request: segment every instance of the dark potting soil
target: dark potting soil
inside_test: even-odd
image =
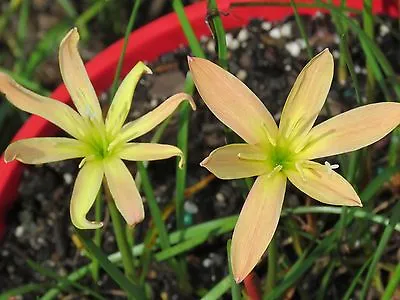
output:
[[[56,281],[27,263],[29,259],[62,277],[90,262],[80,247],[69,218],[69,202],[79,160],[71,160],[38,166],[27,166],[19,188],[20,196],[9,215],[7,234],[0,246],[0,292],[28,283],[42,283],[44,292],[55,285]],[[260,20],[254,20],[246,27],[227,33],[230,71],[247,84],[265,104],[277,121],[289,91],[301,69],[309,60],[304,42],[301,38],[296,23],[292,17],[283,22],[274,24]],[[196,96],[198,110],[191,114],[187,182],[188,187],[209,179],[205,187],[193,193],[189,189],[185,201],[185,222],[187,226],[239,213],[247,192],[238,181],[224,181],[212,178],[206,169],[199,167],[199,162],[214,149],[225,144],[224,127]],[[184,295],[180,290],[170,264],[152,262],[146,280],[152,289],[154,299],[198,299],[202,291],[209,290],[227,274],[226,242],[232,235],[229,233],[208,241],[185,254],[189,270],[189,279],[194,291],[189,295]],[[135,93],[133,108],[128,118],[134,119],[151,110],[173,93],[182,91],[187,68],[186,57],[188,50],[183,48],[163,56],[150,65],[155,74],[142,79]],[[326,295],[333,299],[340,299],[359,268],[377,245],[366,245],[360,233],[354,244],[349,244],[347,237],[352,233],[344,233],[343,243],[335,253],[342,262],[342,268],[336,269],[333,277],[337,282],[329,285]],[[334,56],[337,69],[338,45],[340,40],[329,17],[319,14],[314,17],[303,18],[312,48],[315,54],[328,46]],[[166,211],[173,202],[175,182],[175,159],[151,162],[149,170],[159,206]],[[329,107],[333,116],[357,105],[354,88],[351,79],[339,84],[336,71],[334,81],[328,97]],[[399,39],[391,28],[398,22],[385,19],[383,23],[376,26],[377,39],[396,72],[400,72]],[[330,258],[322,257],[287,297],[310,299],[314,298]],[[316,236],[326,234],[338,217],[329,215],[317,215],[306,219],[294,216],[283,218],[281,222],[295,222],[303,230]],[[78,283],[97,291],[108,299],[124,298],[124,294],[105,272],[101,271],[99,280],[95,285],[89,274]],[[360,46],[350,34],[351,52],[362,93],[366,78],[365,62]],[[108,254],[117,251],[115,239],[107,211],[105,211],[102,248]],[[284,263],[290,266],[296,258],[288,232],[278,229],[276,233],[280,251],[284,251],[291,260]],[[290,186],[285,197],[285,207],[295,207],[305,203],[318,204]],[[382,260],[393,263],[399,260],[396,246],[400,240],[400,235],[396,232],[392,237]],[[375,155],[371,161],[375,170],[384,164],[384,152],[389,140],[386,138],[373,146]],[[177,118],[174,118],[164,133],[161,143],[176,144]],[[135,229],[135,239],[138,243],[142,241],[150,225],[151,218],[147,209],[147,219]],[[202,38],[201,42],[210,59],[216,60],[215,41],[208,38]],[[69,299],[92,299],[82,294],[79,289],[69,288],[60,294]],[[366,234],[374,236],[377,243],[383,227],[369,224]],[[167,227],[170,232],[175,229],[175,220],[173,212],[167,219]],[[261,276],[268,269],[263,259],[257,268]],[[43,292],[24,295],[23,299],[34,299]],[[387,185],[383,201],[390,198],[392,193]],[[107,109],[107,95],[101,95],[103,107]],[[318,122],[326,118],[328,113],[322,110]],[[153,132],[139,140],[148,143]],[[127,162],[128,167],[136,174],[135,164]],[[383,95],[377,94],[376,99],[383,101]],[[314,224],[314,231],[309,231],[310,224]],[[377,297],[373,289],[370,296]]]

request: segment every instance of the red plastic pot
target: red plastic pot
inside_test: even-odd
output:
[[[178,46],[187,44],[185,37],[175,14],[171,13],[133,32],[130,36],[122,71],[123,76],[140,60],[151,61],[163,54],[175,50]],[[237,28],[246,25],[252,18],[263,18],[270,21],[277,21],[292,14],[292,8],[288,6],[243,7],[231,5],[238,2],[252,2],[248,0],[218,0],[219,10],[228,14],[222,17],[226,30]],[[103,51],[86,64],[87,71],[97,93],[101,93],[110,87],[123,44],[123,40],[120,40]],[[5,216],[18,194],[18,188],[24,166],[18,162],[4,163],[3,157],[0,157],[0,239],[4,233],[5,225]],[[14,140],[34,137],[55,135],[58,131],[56,127],[47,121],[37,116],[31,116],[14,137]],[[205,23],[206,13],[206,2],[200,2],[184,8],[197,36],[211,34]],[[396,0],[374,0],[373,5],[373,11],[377,14],[386,14],[394,17],[398,17],[398,8]],[[71,99],[64,85],[60,85],[52,94],[51,97],[71,105]],[[347,6],[361,10],[363,0],[347,0]],[[309,8],[299,8],[300,14],[313,14],[318,10]],[[300,1],[304,4],[311,1]],[[288,3],[289,0],[278,1]]]

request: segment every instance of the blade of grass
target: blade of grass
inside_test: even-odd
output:
[[[103,208],[104,203],[102,195],[102,189],[100,189],[98,193],[97,197],[95,201],[95,218],[96,222],[102,222]],[[99,263],[98,261],[94,259],[93,262],[93,266],[91,270],[92,272],[92,277],[94,282],[98,282],[99,278]],[[95,230],[94,238],[94,242],[96,246],[101,247],[102,233],[104,229],[103,228],[99,228]]]
[[[17,36],[17,44],[20,49],[21,49],[20,54],[20,56],[16,57],[16,61],[14,67],[14,69],[16,73],[20,73],[23,69],[23,64],[24,66],[26,60],[25,57],[24,45],[27,33],[28,24],[29,18],[29,9],[30,1],[28,0],[22,0],[19,15],[18,21]]]
[[[278,272],[277,270],[278,266],[278,253],[276,237],[273,237],[273,238],[270,243],[267,250],[268,265],[267,276],[265,282],[265,291],[267,294],[271,292],[274,288],[276,284],[277,279],[276,276]]]
[[[73,18],[74,18],[78,15],[73,5],[70,0],[57,0],[58,4],[62,7],[68,16],[68,17]]]
[[[86,250],[93,256],[96,257],[102,267],[119,286],[131,296],[137,299],[145,299],[144,293],[142,289],[138,286],[132,283],[128,278],[124,276],[118,268],[112,263],[102,251],[102,250],[93,243],[91,239],[86,237],[83,231],[76,229],[77,234],[81,240],[84,245]]]
[[[327,299],[327,297],[325,297],[326,291],[328,287],[329,282],[333,272],[336,266],[336,261],[332,260],[327,267],[327,271],[326,269],[324,276],[322,278],[320,286],[317,293],[317,300],[320,300]]]
[[[181,0],[172,0],[172,5],[173,9],[177,15],[178,19],[186,37],[188,41],[190,48],[194,55],[198,57],[205,57],[205,55],[202,49],[199,41],[196,36],[192,27],[185,13],[183,4]]]
[[[59,45],[66,32],[71,28],[71,24],[66,21],[62,21],[49,29],[44,35],[41,39],[36,45],[34,49],[31,53],[29,57],[25,66],[24,72],[24,76],[30,79],[40,63],[45,59],[55,52]]]
[[[363,19],[363,28],[366,35],[372,40],[374,40],[374,22],[372,10],[372,0],[363,0],[363,9],[362,13]],[[369,103],[373,102],[375,94],[375,79],[374,70],[370,62],[371,58],[369,55],[366,59],[367,78],[366,87],[366,92],[367,102]]]
[[[306,33],[305,28],[297,9],[297,6],[294,0],[290,0],[290,3],[293,9],[295,17],[296,23],[299,29],[301,37],[302,37],[306,44],[306,47],[309,60],[310,59],[312,59],[314,55],[313,56],[313,52],[309,42],[308,36]]]
[[[112,3],[112,1],[104,0],[98,0],[86,10],[82,13],[78,17],[75,22],[76,28],[77,26],[79,30],[82,38],[83,39],[85,40],[88,36],[87,28],[86,24],[91,20],[97,16],[106,6],[107,4]]]
[[[207,21],[212,31],[213,35],[216,40],[217,49],[219,64],[222,67],[227,70],[228,68],[228,54],[226,40],[226,35],[216,1],[217,0],[207,0],[207,4],[209,20]]]
[[[312,250],[308,256],[301,260],[301,262],[296,262],[293,266],[287,273],[281,283],[268,295],[267,299],[277,299],[281,297],[287,289],[300,279],[307,270],[309,270],[315,261],[323,255],[329,254],[332,250],[336,248],[336,241],[338,237],[339,230],[333,230],[333,234],[326,237]],[[372,181],[370,183],[363,191],[360,195],[360,198],[366,201],[370,200],[381,188],[383,182],[390,179],[390,174],[395,171],[394,168],[387,168]],[[346,226],[350,224],[353,218],[345,218],[345,224]],[[356,209],[351,209],[350,216],[355,215]],[[341,225],[339,221],[333,228],[336,229]],[[370,214],[363,212],[365,213],[365,217]],[[394,226],[400,225],[400,224],[395,224]]]
[[[28,293],[33,293],[42,291],[45,289],[54,285],[39,283],[41,284],[39,284],[30,283],[13,289],[11,289],[0,294],[0,299],[5,299],[3,300],[10,299],[14,299],[14,297],[21,296]]]
[[[141,174],[143,190],[145,194],[152,218],[158,232],[161,248],[164,250],[169,248],[170,246],[167,230],[163,220],[161,211],[159,207],[155,198],[153,189],[150,182],[147,171],[144,166],[142,162],[137,162],[138,172]]]
[[[135,0],[134,3],[126,29],[124,37],[124,41],[123,46],[117,65],[116,71],[111,87],[111,98],[110,96],[111,102],[117,90],[119,81],[121,74],[122,67],[125,55],[130,33],[131,33],[134,25],[141,2],[140,0]]]
[[[383,295],[381,299],[384,300],[388,300],[392,299],[393,296],[400,283],[400,264],[397,264],[396,268],[388,284],[387,285]]]
[[[83,285],[79,284],[75,282],[72,282],[65,278],[61,276],[60,276],[55,272],[50,269],[43,266],[29,259],[28,258],[27,263],[32,269],[46,277],[53,279],[54,279],[58,282],[61,282],[66,283],[66,286],[71,286],[81,291],[87,295],[91,295],[93,298],[102,300],[106,298],[103,297],[98,293],[94,291]]]
[[[240,285],[237,284],[233,276],[231,260],[231,239],[229,239],[227,243],[227,257],[230,281],[231,288],[231,292],[232,300],[240,300],[241,298],[241,296]]]
[[[398,202],[392,210],[392,215],[389,222],[384,231],[372,258],[372,260],[368,270],[360,296],[360,299],[366,299],[367,293],[376,270],[376,267],[381,257],[386,249],[387,243],[388,243],[397,224],[400,220],[400,202]]]
[[[231,279],[230,276],[227,276],[223,279],[216,285],[205,295],[200,299],[203,300],[215,300],[220,299],[220,297],[228,291],[231,285],[230,283]]]
[[[179,243],[183,235],[183,240],[189,240],[197,237],[200,235],[216,236],[224,234],[232,230],[233,229],[237,219],[236,215],[207,222],[192,226],[188,228],[183,232],[179,230],[174,232],[169,235],[170,244],[175,244]],[[66,278],[71,281],[77,281],[84,277],[90,270],[93,264],[89,264],[80,268],[67,276]],[[65,284],[60,283],[57,288],[51,289],[40,299],[45,300],[50,300],[57,296],[60,291],[60,288],[64,288]],[[141,255],[145,250],[145,244],[140,244],[135,246],[132,250],[132,255],[137,256]],[[119,251],[108,256],[108,259],[113,263],[119,263],[121,260],[121,254]]]
[[[360,90],[357,76],[356,75],[353,62],[349,48],[347,34],[347,28],[342,21],[339,16],[344,13],[340,10],[336,11],[332,11],[332,18],[333,20],[339,35],[342,38],[340,43],[343,56],[343,59],[346,64],[349,71],[356,94],[356,99],[359,106],[362,102],[360,94]]]
[[[112,198],[107,196],[107,202],[113,226],[118,248],[120,250],[122,257],[122,261],[125,273],[128,278],[133,281],[135,278],[133,263],[133,257],[127,242],[122,222],[122,218]]]
[[[350,300],[355,288],[357,284],[361,278],[362,275],[370,263],[372,258],[372,257],[366,261],[358,271],[354,277],[351,283],[344,296],[343,295],[343,300]]]

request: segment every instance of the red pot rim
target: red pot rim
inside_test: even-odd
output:
[[[140,60],[152,61],[161,55],[170,52],[182,45],[188,45],[175,13],[171,13],[156,20],[134,31],[130,36],[122,71],[123,76]],[[244,26],[253,18],[262,18],[269,21],[277,21],[293,14],[292,8],[288,6],[242,7],[231,7],[234,2],[252,2],[252,0],[218,0],[219,11],[229,13],[221,18],[227,30]],[[110,87],[123,44],[123,40],[119,40],[101,52],[86,64],[88,74],[97,93],[101,93]],[[0,238],[2,237],[5,227],[5,216],[18,194],[18,188],[24,166],[16,161],[6,164],[1,156],[0,161]],[[47,121],[37,116],[31,116],[19,130],[13,140],[42,136],[48,136],[55,135],[59,129]],[[200,2],[186,7],[185,10],[189,20],[197,36],[209,36],[210,32],[205,23],[206,11],[206,2]],[[373,13],[378,14],[384,14],[394,17],[398,17],[399,13],[396,0],[375,0],[373,4]],[[71,99],[65,87],[63,83],[49,96],[71,105]],[[347,0],[347,6],[357,9],[362,9],[363,0]],[[318,11],[328,11],[310,8],[299,8],[299,14],[313,14]],[[287,3],[291,0],[282,0],[276,2]],[[296,2],[310,3],[308,0]],[[339,0],[333,1],[338,4]]]

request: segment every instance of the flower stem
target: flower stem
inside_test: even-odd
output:
[[[118,248],[121,253],[123,267],[124,267],[125,274],[129,279],[133,281],[135,277],[133,263],[133,257],[126,238],[125,230],[122,223],[122,219],[120,214],[116,207],[116,206],[110,195],[109,195],[107,203],[108,203],[108,208],[110,213],[116,239]],[[105,187],[107,191],[108,191],[108,187]],[[110,192],[105,192],[108,194]]]
[[[103,203],[102,190],[100,189],[96,199],[95,202],[95,218],[96,222],[100,222],[102,218],[103,209]],[[95,283],[96,282],[97,282],[99,278],[99,262],[95,260],[93,260],[92,276]],[[94,241],[95,244],[100,247],[102,238],[102,228],[99,228],[95,230]]]
[[[275,236],[271,241],[268,248],[268,269],[266,281],[265,291],[265,295],[268,295],[273,289],[276,283],[277,263],[277,244]]]

